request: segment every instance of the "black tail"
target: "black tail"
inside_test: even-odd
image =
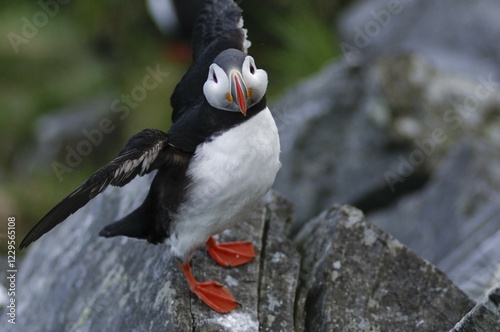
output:
[[[107,226],[100,231],[98,235],[108,238],[118,236],[124,236],[141,239],[144,239],[153,244],[157,244],[165,240],[167,233],[159,231],[154,227],[155,219],[148,207],[149,203],[147,198],[144,203],[125,217]]]
[[[149,229],[150,217],[148,212],[142,204],[141,206],[123,218],[116,222],[107,226],[100,231],[99,235],[105,237],[125,236],[132,237],[140,239],[147,239],[150,234]]]

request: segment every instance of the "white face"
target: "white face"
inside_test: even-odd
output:
[[[210,105],[221,110],[236,112],[241,112],[245,115],[248,108],[259,102],[265,94],[267,88],[268,80],[267,74],[264,70],[256,68],[254,59],[250,56],[246,56],[241,69],[233,69],[227,74],[221,67],[214,63],[210,66],[207,80],[204,85],[203,90],[205,96]]]

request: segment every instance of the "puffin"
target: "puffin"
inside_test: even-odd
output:
[[[193,30],[193,62],[174,90],[170,100],[172,108],[172,125],[167,132],[156,129],[146,129],[131,137],[117,157],[99,169],[53,208],[33,227],[20,244],[19,249],[25,248],[62,222],[105,190],[109,185],[123,187],[136,177],[156,171],[147,196],[140,206],[124,217],[103,228],[98,235],[107,238],[122,236],[145,240],[152,244],[164,244],[177,259],[191,291],[212,309],[220,313],[229,313],[239,305],[227,288],[215,281],[199,282],[191,273],[190,260],[196,248],[205,245],[210,256],[223,267],[235,267],[251,262],[255,256],[253,244],[249,242],[218,243],[213,236],[244,220],[271,187],[281,166],[279,159],[280,147],[277,126],[269,109],[266,105],[267,73],[258,67],[247,51],[251,44],[247,39],[247,30],[243,28],[242,11],[233,0],[208,0],[200,11]]]

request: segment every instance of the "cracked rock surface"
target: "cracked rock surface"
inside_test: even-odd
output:
[[[5,312],[0,319],[2,331],[104,331],[110,328],[122,331],[294,331],[410,331],[414,329],[434,331],[450,329],[475,305],[438,270],[388,235],[364,222],[361,211],[348,206],[335,206],[306,224],[293,243],[287,236],[293,216],[293,206],[275,192],[270,192],[244,223],[219,235],[219,241],[246,240],[254,242],[257,253],[256,261],[241,267],[229,269],[218,266],[208,256],[204,249],[197,250],[192,261],[193,274],[200,280],[216,280],[226,285],[242,305],[228,315],[214,313],[190,292],[175,259],[169,255],[167,245],[151,245],[143,241],[125,238],[104,239],[97,236],[99,230],[106,224],[126,213],[143,200],[151,177],[135,180],[122,190],[110,189],[32,246],[20,266],[18,274],[17,313],[16,325],[7,324]]]
[[[311,331],[441,331],[450,330],[459,319],[472,307],[473,303],[461,290],[450,282],[446,275],[386,233],[364,221],[364,216],[360,210],[346,205],[340,206],[336,205],[308,223],[296,237],[295,241],[302,256],[301,283],[299,287],[296,323],[300,330]]]
[[[500,331],[500,282],[488,292],[481,302],[476,305],[454,328],[451,332],[466,332],[470,331],[481,332]]]

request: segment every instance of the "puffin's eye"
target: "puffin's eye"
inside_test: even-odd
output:
[[[212,74],[212,78],[216,84],[217,83],[218,83],[217,77],[215,73],[215,71],[213,71]]]
[[[252,75],[255,73],[255,68],[253,64],[251,64],[250,67],[250,71]]]

